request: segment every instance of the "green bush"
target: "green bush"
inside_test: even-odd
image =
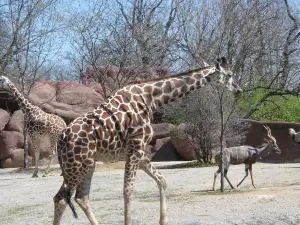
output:
[[[293,96],[269,96],[266,100],[258,109],[258,110],[251,115],[250,119],[260,120],[267,121],[271,121],[294,122],[300,122],[300,98]],[[254,91],[244,99],[240,100],[239,104],[242,110],[245,114],[251,109],[267,94],[266,90],[259,89]]]

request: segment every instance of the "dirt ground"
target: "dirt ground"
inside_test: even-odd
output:
[[[168,184],[168,209],[169,225],[197,225],[240,224],[245,225],[260,224],[281,225],[300,224],[300,163],[286,164],[270,164],[256,163],[253,168],[256,190],[251,186],[250,175],[239,188],[230,192],[230,188],[226,182],[226,192],[222,194],[218,191],[212,192],[213,175],[217,167],[175,169],[162,169]],[[31,178],[32,170],[26,171],[18,169],[0,169],[0,224],[7,225],[19,225],[28,224],[33,225],[52,224],[53,216],[53,204],[52,199],[63,181],[57,166],[48,177],[41,177],[41,172],[39,178]],[[93,179],[90,198],[93,209],[100,225],[123,225],[123,198],[122,194],[123,182],[123,163],[116,163],[109,165],[99,165]],[[133,225],[157,225],[159,220],[159,200],[158,189],[155,182],[147,175],[143,171],[139,171],[134,189],[134,194],[132,210]],[[76,204],[79,219],[74,219],[70,209],[66,209],[62,222],[63,225],[82,225],[89,224],[88,220]],[[228,176],[233,184],[237,184],[244,175],[244,165],[230,166]]]

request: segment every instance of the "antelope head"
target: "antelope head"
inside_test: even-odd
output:
[[[268,126],[264,125],[263,126],[267,131],[267,137],[263,139],[269,144],[267,145],[271,145],[272,149],[271,147],[271,151],[273,151],[277,154],[281,154],[281,151],[276,142],[276,141],[275,137],[271,135],[271,130]]]

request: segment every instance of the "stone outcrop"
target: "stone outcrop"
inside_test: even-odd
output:
[[[186,124],[181,124],[171,130],[170,134],[171,140],[171,142],[183,159],[184,160],[190,161],[191,160],[195,160],[196,158],[195,148],[191,141],[190,137],[186,134],[185,130],[186,128]]]

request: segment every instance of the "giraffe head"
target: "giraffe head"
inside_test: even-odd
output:
[[[242,90],[233,80],[233,73],[231,70],[231,65],[227,60],[225,57],[220,58],[222,59],[218,58],[216,64],[215,63],[216,72],[214,72],[218,75],[216,78],[215,82],[214,82],[216,86],[224,87],[236,93],[238,93],[242,92]]]
[[[13,84],[12,83],[8,78],[4,76],[0,76],[0,93],[11,93]]]

